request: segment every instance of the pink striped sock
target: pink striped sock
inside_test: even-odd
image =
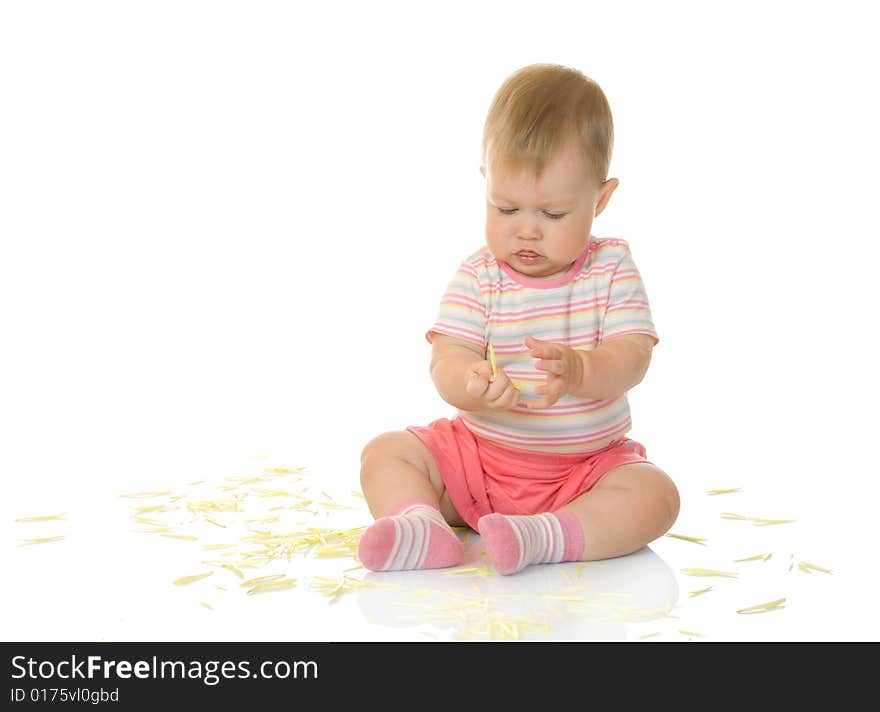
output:
[[[506,515],[494,513],[481,517],[478,522],[478,531],[485,541],[489,557],[498,572],[505,575],[517,572],[530,564],[580,560],[583,552],[584,540],[581,526],[575,515],[561,508],[554,513],[545,513],[529,516]]]
[[[397,503],[388,516],[379,518],[362,534],[359,542],[358,557],[366,568],[375,571],[443,568],[459,564],[463,556],[463,546],[438,509],[428,500],[417,498],[409,498]]]

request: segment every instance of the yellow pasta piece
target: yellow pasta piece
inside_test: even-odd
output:
[[[243,587],[252,586],[261,583],[270,581],[274,581],[280,579],[285,578],[285,574],[274,574],[254,578],[243,581],[240,585]]]
[[[205,544],[201,547],[206,550],[215,550],[224,549],[235,548],[236,544],[229,544],[215,543],[213,544]]]
[[[691,636],[704,637],[704,634],[687,630],[683,629],[680,629],[679,632],[685,635]]]
[[[737,578],[739,573],[733,572],[722,571],[704,568],[682,568],[681,570],[684,574],[695,576],[712,576]]]
[[[263,582],[255,585],[247,592],[249,595],[262,592],[282,590],[296,586],[296,580],[294,579],[285,578],[280,580]]]
[[[728,512],[722,512],[720,516],[725,519],[730,519],[748,521],[751,519],[745,516]]]
[[[119,497],[126,498],[145,498],[169,495],[171,494],[171,490],[162,490],[160,491],[148,491],[129,493],[123,494]]]
[[[484,564],[483,566],[477,567],[466,567],[443,571],[441,575],[453,575],[471,573],[477,573],[483,575],[489,575],[489,571],[488,566]]]
[[[718,489],[708,490],[705,494],[712,495],[718,495],[739,492],[742,490],[742,487],[736,487],[738,488]]]
[[[35,522],[50,521],[61,520],[65,518],[67,513],[65,512],[59,514],[27,517],[23,517],[15,519],[15,522],[23,523],[28,522]]]
[[[186,576],[179,578],[173,581],[173,585],[177,586],[184,585],[212,576],[214,573],[212,570],[211,572],[203,573],[194,575]]]
[[[64,535],[57,536],[36,538],[18,539],[19,542],[22,542],[21,546],[34,545],[53,542],[62,540],[66,537]]]
[[[196,541],[197,537],[193,535],[186,534],[170,533],[161,533],[161,536],[171,538],[173,538],[190,541]]]
[[[695,597],[709,592],[713,590],[714,587],[711,586],[704,589],[698,590],[696,590],[689,593],[690,597]]]
[[[736,562],[744,562],[762,560],[766,560],[772,554],[759,554],[754,556],[733,560]]]
[[[671,533],[667,533],[665,536],[687,541],[698,544],[703,545],[708,540],[705,538],[694,537]]]
[[[228,569],[237,576],[241,579],[243,579],[244,575],[241,571],[231,564],[220,564],[223,568]]]
[[[213,610],[213,607],[209,604],[203,601],[200,601],[199,604],[205,608],[209,610]]]
[[[658,632],[650,632],[652,633],[647,633],[640,636],[639,635],[639,640],[642,640],[660,635],[659,634]]]
[[[814,570],[830,574],[834,572],[829,569],[812,564],[805,561],[800,561],[798,564],[799,569],[809,573]]]
[[[761,604],[737,610],[737,614],[746,614],[763,612],[782,607],[786,600],[784,597],[770,602]]]
[[[497,369],[495,355],[495,350],[493,345],[490,342],[488,345],[488,350],[490,363],[492,370],[492,376],[491,380],[494,381],[497,377]]]

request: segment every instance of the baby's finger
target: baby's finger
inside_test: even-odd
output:
[[[564,371],[563,362],[561,359],[538,359],[535,364],[535,369],[562,376]]]
[[[475,371],[471,371],[466,382],[466,393],[472,397],[477,398],[484,398],[490,385],[488,377]]]
[[[490,402],[491,406],[496,409],[510,409],[516,406],[519,400],[519,391],[508,381],[507,387],[503,391],[499,397]]]
[[[477,372],[481,375],[488,377],[493,374],[493,370],[491,364],[488,360],[483,360],[476,363],[474,367]]]
[[[527,335],[525,339],[525,344],[530,350],[530,356],[537,358],[559,358],[561,355],[558,345],[548,342],[539,340]]]
[[[489,401],[497,401],[508,388],[512,387],[512,383],[505,373],[500,368],[494,381],[490,382],[488,388],[484,397]]]

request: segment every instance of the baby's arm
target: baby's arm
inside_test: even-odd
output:
[[[575,388],[573,393],[576,397],[600,400],[616,398],[640,383],[648,370],[654,344],[654,338],[646,334],[630,334],[605,341],[592,351],[577,351],[584,361],[584,370],[580,388]]]
[[[534,392],[544,397],[527,405],[531,408],[548,408],[566,393],[582,399],[605,400],[616,398],[641,382],[649,366],[654,340],[649,334],[631,334],[610,339],[593,350],[587,351],[575,349],[562,345],[526,337],[526,343],[531,355],[537,359],[536,369],[547,372],[547,383]]]
[[[496,377],[492,378],[492,366],[478,345],[467,341],[435,332],[432,339],[431,376],[440,395],[448,403],[463,411],[475,411],[489,409],[509,409],[518,404],[519,392],[503,371],[499,369]]]

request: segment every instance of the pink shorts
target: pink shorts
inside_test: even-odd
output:
[[[512,448],[479,438],[469,431],[460,418],[451,421],[443,417],[427,426],[412,426],[408,428],[429,450],[435,459],[451,502],[467,524],[474,529],[481,516],[491,513],[526,515],[555,511],[592,488],[600,478],[612,469],[621,465],[646,462],[646,451],[640,443],[625,437],[598,451],[586,454],[566,454],[531,452]]]

